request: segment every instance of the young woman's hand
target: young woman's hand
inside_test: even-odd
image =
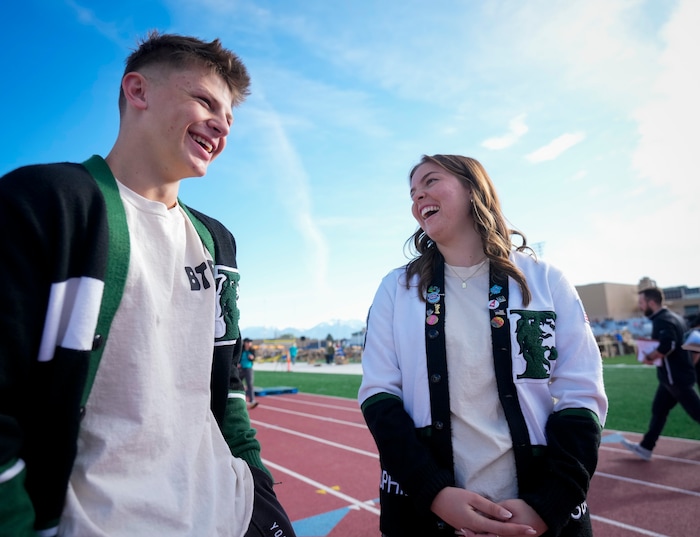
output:
[[[505,507],[495,503],[474,492],[454,487],[448,487],[439,492],[431,506],[431,510],[446,523],[457,529],[456,533],[468,537],[501,537],[532,536],[539,535],[535,529],[526,523],[512,521],[514,515]],[[519,510],[518,516],[521,520],[526,518],[525,509],[517,506]]]
[[[532,507],[524,501],[520,499],[511,499],[500,502],[498,504],[508,510],[513,515],[509,521],[515,523],[525,524],[535,529],[537,533],[528,535],[539,536],[546,532],[548,528],[546,524]]]

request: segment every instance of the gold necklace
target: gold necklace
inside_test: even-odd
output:
[[[451,265],[447,264],[448,267],[457,278],[462,282],[461,286],[464,290],[467,288],[467,281],[474,277],[480,272],[481,268],[487,260],[489,258],[484,258],[477,266],[473,273],[465,279],[462,278]]]

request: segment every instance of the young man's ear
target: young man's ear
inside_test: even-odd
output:
[[[141,74],[137,72],[132,72],[125,74],[122,80],[122,90],[128,106],[132,106],[141,110],[147,108],[147,101],[146,92],[148,84],[148,80]]]

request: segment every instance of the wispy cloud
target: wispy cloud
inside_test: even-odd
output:
[[[518,3],[516,8],[496,12],[504,17],[495,28],[496,33],[480,34],[485,44],[502,41],[500,48],[507,47],[509,53],[499,60],[501,70],[508,68],[520,74],[519,65],[528,70],[528,79],[547,77],[548,85],[572,91],[584,91],[607,104],[628,107],[646,94],[656,54],[654,43],[654,20],[639,0],[591,0],[575,2],[552,2],[548,0],[535,0]],[[653,11],[663,12],[666,6],[657,6]],[[485,61],[494,60],[490,54]]]
[[[377,137],[384,137],[391,133],[389,129],[378,121],[381,111],[377,104],[373,103],[371,96],[361,90],[339,87],[305,77],[302,73],[292,71],[277,65],[267,65],[256,70],[253,93],[263,92],[267,99],[272,102],[280,103],[280,110],[284,110],[285,125],[293,124],[299,127],[312,128],[322,126],[329,129],[359,132],[364,136]]]
[[[588,175],[588,171],[586,170],[580,170],[574,174],[569,180],[571,182],[577,182],[582,180]]]
[[[525,122],[526,114],[521,114],[512,119],[509,123],[509,128],[507,133],[501,136],[488,138],[481,143],[482,147],[493,150],[497,150],[504,149],[511,146],[517,142],[523,135],[527,133],[529,129]]]
[[[693,0],[682,0],[662,32],[666,45],[660,58],[661,68],[652,87],[652,94],[646,102],[635,110],[633,117],[638,122],[639,143],[633,156],[632,163],[641,176],[650,180],[653,184],[662,186],[689,199],[688,193],[700,194],[700,183],[697,179],[697,152],[698,126],[700,122],[700,107],[697,102],[700,91],[700,65],[697,60],[697,29],[700,24],[700,4]]]
[[[307,244],[306,256],[309,261],[309,265],[315,273],[309,280],[317,283],[324,290],[327,286],[328,254],[328,245],[312,213],[309,179],[301,159],[284,129],[282,120],[270,107],[256,109],[256,115],[260,128],[264,130],[270,148],[269,155],[273,156],[269,164],[274,170],[275,183],[274,192],[285,209],[294,226],[298,229]]]
[[[582,132],[577,132],[573,133],[567,133],[556,138],[546,145],[527,155],[526,159],[532,163],[536,163],[553,160],[572,147],[576,145],[585,139],[585,134]]]
[[[94,11],[88,8],[82,6],[72,0],[67,0],[66,4],[74,10],[77,16],[78,21],[84,25],[93,27],[99,33],[117,45],[124,48],[130,48],[134,46],[133,41],[125,37],[116,24],[104,21],[97,17]]]

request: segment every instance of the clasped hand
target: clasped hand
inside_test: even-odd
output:
[[[451,526],[457,529],[455,533],[467,537],[536,537],[543,534],[547,529],[546,524],[532,508],[521,499],[510,499],[499,503],[495,503],[474,492],[455,487],[448,487],[439,492],[431,506],[431,510],[440,518]]]

